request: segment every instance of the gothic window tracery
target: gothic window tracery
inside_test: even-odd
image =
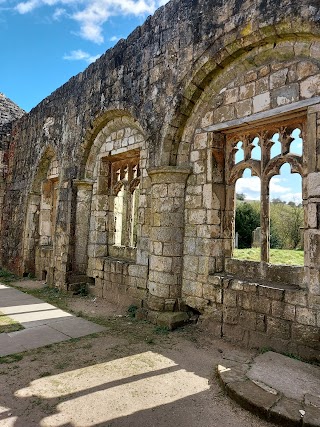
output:
[[[137,242],[137,234],[136,230],[140,180],[139,156],[120,159],[111,159],[111,191],[114,198],[113,208],[114,220],[114,240],[113,242],[115,246],[124,246],[135,247]]]
[[[226,159],[228,159],[226,166],[226,179],[229,191],[234,193],[228,198],[235,200],[235,185],[238,179],[242,178],[244,172],[247,168],[251,170],[251,175],[259,177],[261,185],[260,200],[261,246],[261,260],[269,263],[270,236],[270,207],[269,203],[270,195],[270,182],[273,177],[280,175],[283,165],[287,164],[290,166],[292,174],[299,174],[303,180],[304,174],[303,142],[305,122],[303,118],[290,121],[264,125],[258,127],[254,127],[232,133],[227,133],[227,146]],[[243,159],[239,160],[238,150],[243,150]],[[234,223],[233,225],[233,236],[234,234]],[[260,152],[258,155],[258,148]]]

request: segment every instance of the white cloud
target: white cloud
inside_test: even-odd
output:
[[[301,185],[298,187],[296,182],[291,182],[289,177],[274,176],[270,181],[270,185],[269,189],[270,195],[270,199],[278,198],[283,201],[287,202],[292,201],[299,204],[302,200],[302,193],[299,187],[301,188]],[[260,200],[260,180],[258,177],[246,176],[245,177],[238,179],[236,183],[236,193],[241,193],[245,194],[247,200]]]
[[[257,177],[245,177],[238,179],[236,183],[236,193],[242,193],[246,195],[246,199],[251,200],[259,200],[260,198],[260,179]]]
[[[36,0],[30,0],[30,1],[18,3],[17,7],[16,5],[16,10],[21,14],[25,14],[32,11],[33,10],[37,7],[41,5],[41,0],[40,1]]]
[[[96,43],[101,43],[104,41],[103,32],[103,26],[108,20],[112,16],[130,15],[137,16],[151,14],[159,7],[169,1],[167,0],[28,0],[23,2],[19,2],[15,8],[20,14],[26,14],[42,6],[49,6],[55,8],[52,13],[54,20],[66,13],[72,19],[79,23],[80,29],[79,33],[81,37]]]
[[[288,187],[287,187],[280,185],[280,183],[285,181],[285,180],[276,176],[270,180],[270,193],[279,195],[280,194],[287,193],[288,191]]]
[[[288,192],[285,194],[279,195],[279,198],[283,201],[288,202],[292,201],[296,203],[296,204],[300,204],[302,201],[302,192],[292,193]]]
[[[76,50],[74,50],[69,53],[64,55],[63,59],[68,60],[74,61],[75,60],[83,60],[88,63],[92,63],[93,62],[100,57],[100,54],[95,56],[88,54],[90,53],[85,52],[80,49]]]
[[[53,19],[55,20],[59,20],[62,17],[66,15],[66,10],[62,8],[58,8],[54,11],[53,15]]]

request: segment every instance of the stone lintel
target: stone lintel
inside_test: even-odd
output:
[[[74,185],[78,187],[89,187],[87,188],[91,189],[94,183],[94,181],[92,180],[82,180],[74,179],[73,182]]]
[[[221,131],[229,128],[233,128],[242,126],[246,126],[256,121],[261,121],[279,116],[284,116],[289,113],[293,113],[297,114],[300,112],[302,113],[306,111],[308,107],[320,103],[320,97],[318,96],[312,98],[292,103],[288,105],[282,106],[266,111],[253,114],[251,116],[233,120],[227,121],[202,128],[202,132],[206,132]],[[311,112],[309,108],[309,113]]]
[[[160,167],[152,168],[148,170],[148,174],[151,179],[153,184],[178,183],[185,183],[188,176],[191,172],[191,168],[180,167],[174,166],[162,166]]]

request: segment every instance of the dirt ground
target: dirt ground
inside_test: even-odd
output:
[[[10,358],[0,358],[0,427],[29,427],[33,426],[52,427],[130,427],[140,426],[151,427],[264,427],[272,425],[241,408],[226,396],[215,377],[215,368],[227,360],[242,361],[250,360],[255,353],[238,348],[220,339],[215,339],[196,325],[192,325],[170,332],[141,321],[129,318],[124,307],[116,307],[99,298],[70,296],[63,302],[73,312],[96,319],[108,328],[104,332],[26,352]],[[23,287],[36,287],[35,283],[24,281]]]

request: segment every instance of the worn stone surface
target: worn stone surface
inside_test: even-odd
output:
[[[251,361],[244,362],[226,361],[225,366],[219,365],[217,369],[218,376],[229,395],[244,407],[262,416],[283,426],[298,426],[302,425],[315,427],[320,425],[320,408],[310,402],[317,402],[320,384],[320,368],[271,352],[267,352],[256,357]]]
[[[0,312],[7,314],[15,321],[20,323],[25,329],[14,332],[0,334],[0,357],[51,344],[104,331],[106,328],[70,314],[21,291],[0,284]]]

